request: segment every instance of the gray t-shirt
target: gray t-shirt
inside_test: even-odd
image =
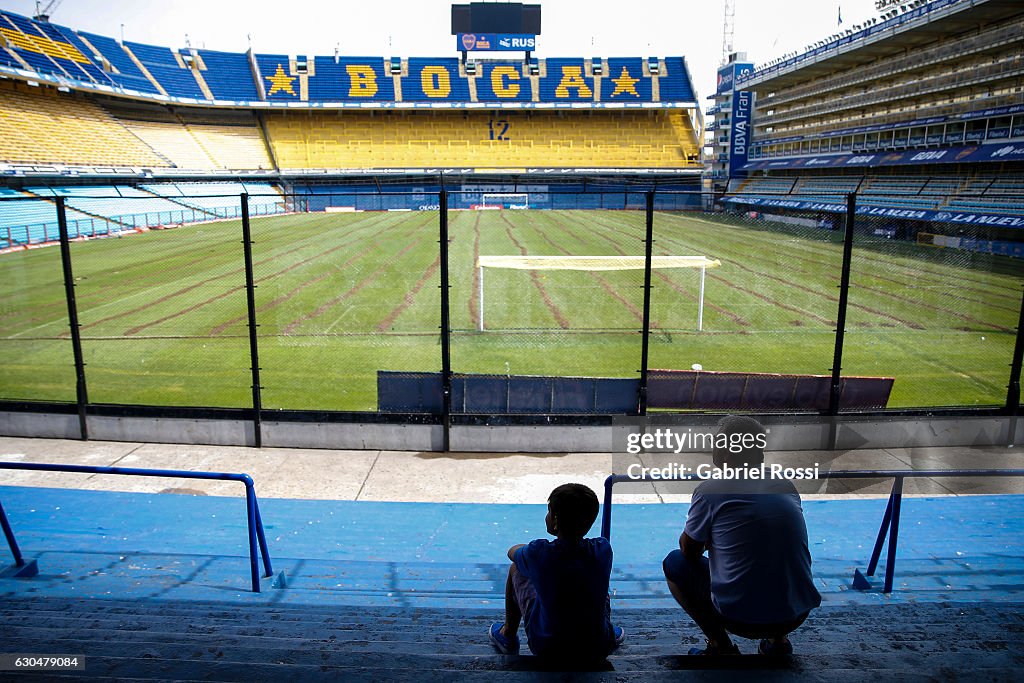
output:
[[[718,612],[728,619],[749,624],[772,624],[789,622],[820,605],[821,598],[813,583],[806,528],[799,495],[790,481],[760,480],[735,481],[709,480],[700,484],[693,493],[684,532],[691,538],[709,546],[712,600]]]

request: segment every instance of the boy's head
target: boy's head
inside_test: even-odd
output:
[[[596,494],[585,485],[574,483],[559,486],[553,490],[548,499],[547,529],[549,533],[560,537],[583,538],[590,529],[597,517],[599,504]]]

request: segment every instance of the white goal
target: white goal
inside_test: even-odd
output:
[[[526,193],[486,193],[482,195],[482,202],[480,206],[483,209],[529,209],[529,195]]]
[[[645,256],[578,256],[542,255],[538,256],[480,255],[478,261],[478,331],[484,331],[484,268],[496,268],[526,270],[561,270],[594,271],[630,270],[644,269],[646,264]],[[651,269],[684,268],[700,268],[697,330],[702,332],[705,291],[706,269],[721,266],[721,261],[703,256],[652,256]]]

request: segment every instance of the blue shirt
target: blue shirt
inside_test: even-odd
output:
[[[559,656],[606,656],[613,641],[608,592],[613,551],[607,538],[592,538],[570,543],[557,539],[553,541],[538,539],[518,549],[513,556],[518,572],[531,581],[538,595],[530,614],[524,614],[524,624],[531,651],[538,655]]]
[[[719,613],[728,619],[749,624],[771,624],[791,622],[820,604],[820,596],[813,583],[806,528],[799,495],[790,481],[741,481],[707,480],[694,490],[684,532],[694,540],[709,545],[712,600]]]

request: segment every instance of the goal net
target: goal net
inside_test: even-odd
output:
[[[527,270],[560,270],[593,271],[638,270],[645,269],[646,261],[645,256],[572,256],[550,255],[526,256],[496,255],[481,255],[478,259],[478,298],[479,302],[478,331],[484,331],[484,268]],[[696,268],[700,269],[697,326],[697,331],[702,331],[705,291],[706,269],[720,267],[721,261],[700,255],[695,256],[651,256],[651,269],[688,268]]]
[[[480,209],[529,209],[529,195],[525,193],[482,193]]]

